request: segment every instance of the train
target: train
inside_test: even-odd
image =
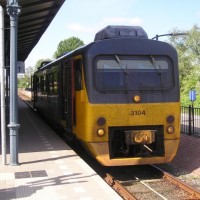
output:
[[[180,95],[177,50],[171,45],[162,41],[149,39],[147,34],[143,28],[139,26],[113,26],[109,25],[96,33],[94,41],[88,44],[66,53],[51,62],[43,63],[34,74],[32,78],[32,85],[34,108],[49,119],[62,127],[66,137],[72,140],[77,139],[91,156],[95,158],[101,165],[108,166],[117,166],[134,165],[153,164],[170,162],[176,154],[180,139]]]

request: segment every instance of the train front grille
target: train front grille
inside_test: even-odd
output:
[[[129,158],[134,157],[132,158],[141,157],[147,157],[164,156],[165,152],[164,151],[164,135],[163,126],[161,125],[159,126],[145,126],[123,127],[110,127],[109,130],[109,145],[110,159],[119,158]]]

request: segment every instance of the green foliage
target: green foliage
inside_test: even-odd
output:
[[[46,61],[50,61],[50,59],[39,59],[36,63],[34,67],[30,67],[30,66],[26,68],[25,73],[23,77],[18,77],[18,88],[30,88],[31,86],[31,77],[35,71],[36,71],[38,67],[40,67],[42,62]]]
[[[185,95],[181,96],[181,105],[186,107],[190,105],[192,105],[192,103],[189,98],[189,92],[188,95]],[[193,103],[194,107],[199,108],[200,108],[200,95],[198,95],[197,94],[196,99]]]
[[[36,71],[39,67],[40,67],[42,62],[47,62],[52,60],[48,58],[46,59],[39,59],[36,63],[34,67]]]
[[[18,88],[27,88],[31,87],[31,77],[34,72],[34,69],[33,68],[29,66],[29,67],[26,68],[25,73],[23,77],[19,77],[18,80]]]
[[[71,37],[69,38],[64,40],[60,42],[55,53],[54,54],[54,58],[60,57],[60,56],[66,52],[69,52],[79,47],[84,45],[83,41],[76,37]]]
[[[30,87],[30,86],[26,77],[22,78],[18,78],[18,88],[25,88]]]
[[[26,74],[22,77],[19,77],[18,80],[18,88],[30,88],[31,86],[31,76],[29,76],[29,75],[25,73]]]
[[[196,25],[194,25],[191,30],[188,31],[186,35],[175,37],[170,37],[170,41],[172,45],[174,45],[177,50],[179,59],[179,72],[180,82],[181,100],[181,104],[185,106],[187,106],[191,104],[190,100],[189,99],[189,91],[194,88],[197,92],[197,99],[194,103],[195,107],[200,107],[200,96],[199,98],[200,92],[200,40],[200,28]],[[175,33],[185,32],[175,29],[172,31]]]

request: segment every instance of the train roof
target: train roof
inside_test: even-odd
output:
[[[103,29],[96,33],[94,41],[96,41],[105,39],[120,38],[128,37],[141,38],[148,39],[148,35],[147,34],[142,27],[138,26],[108,26],[104,28]]]

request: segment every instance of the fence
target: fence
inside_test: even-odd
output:
[[[191,135],[196,135],[200,136],[200,108],[194,108],[193,106],[185,107],[182,106],[181,109],[181,132],[184,133]]]

